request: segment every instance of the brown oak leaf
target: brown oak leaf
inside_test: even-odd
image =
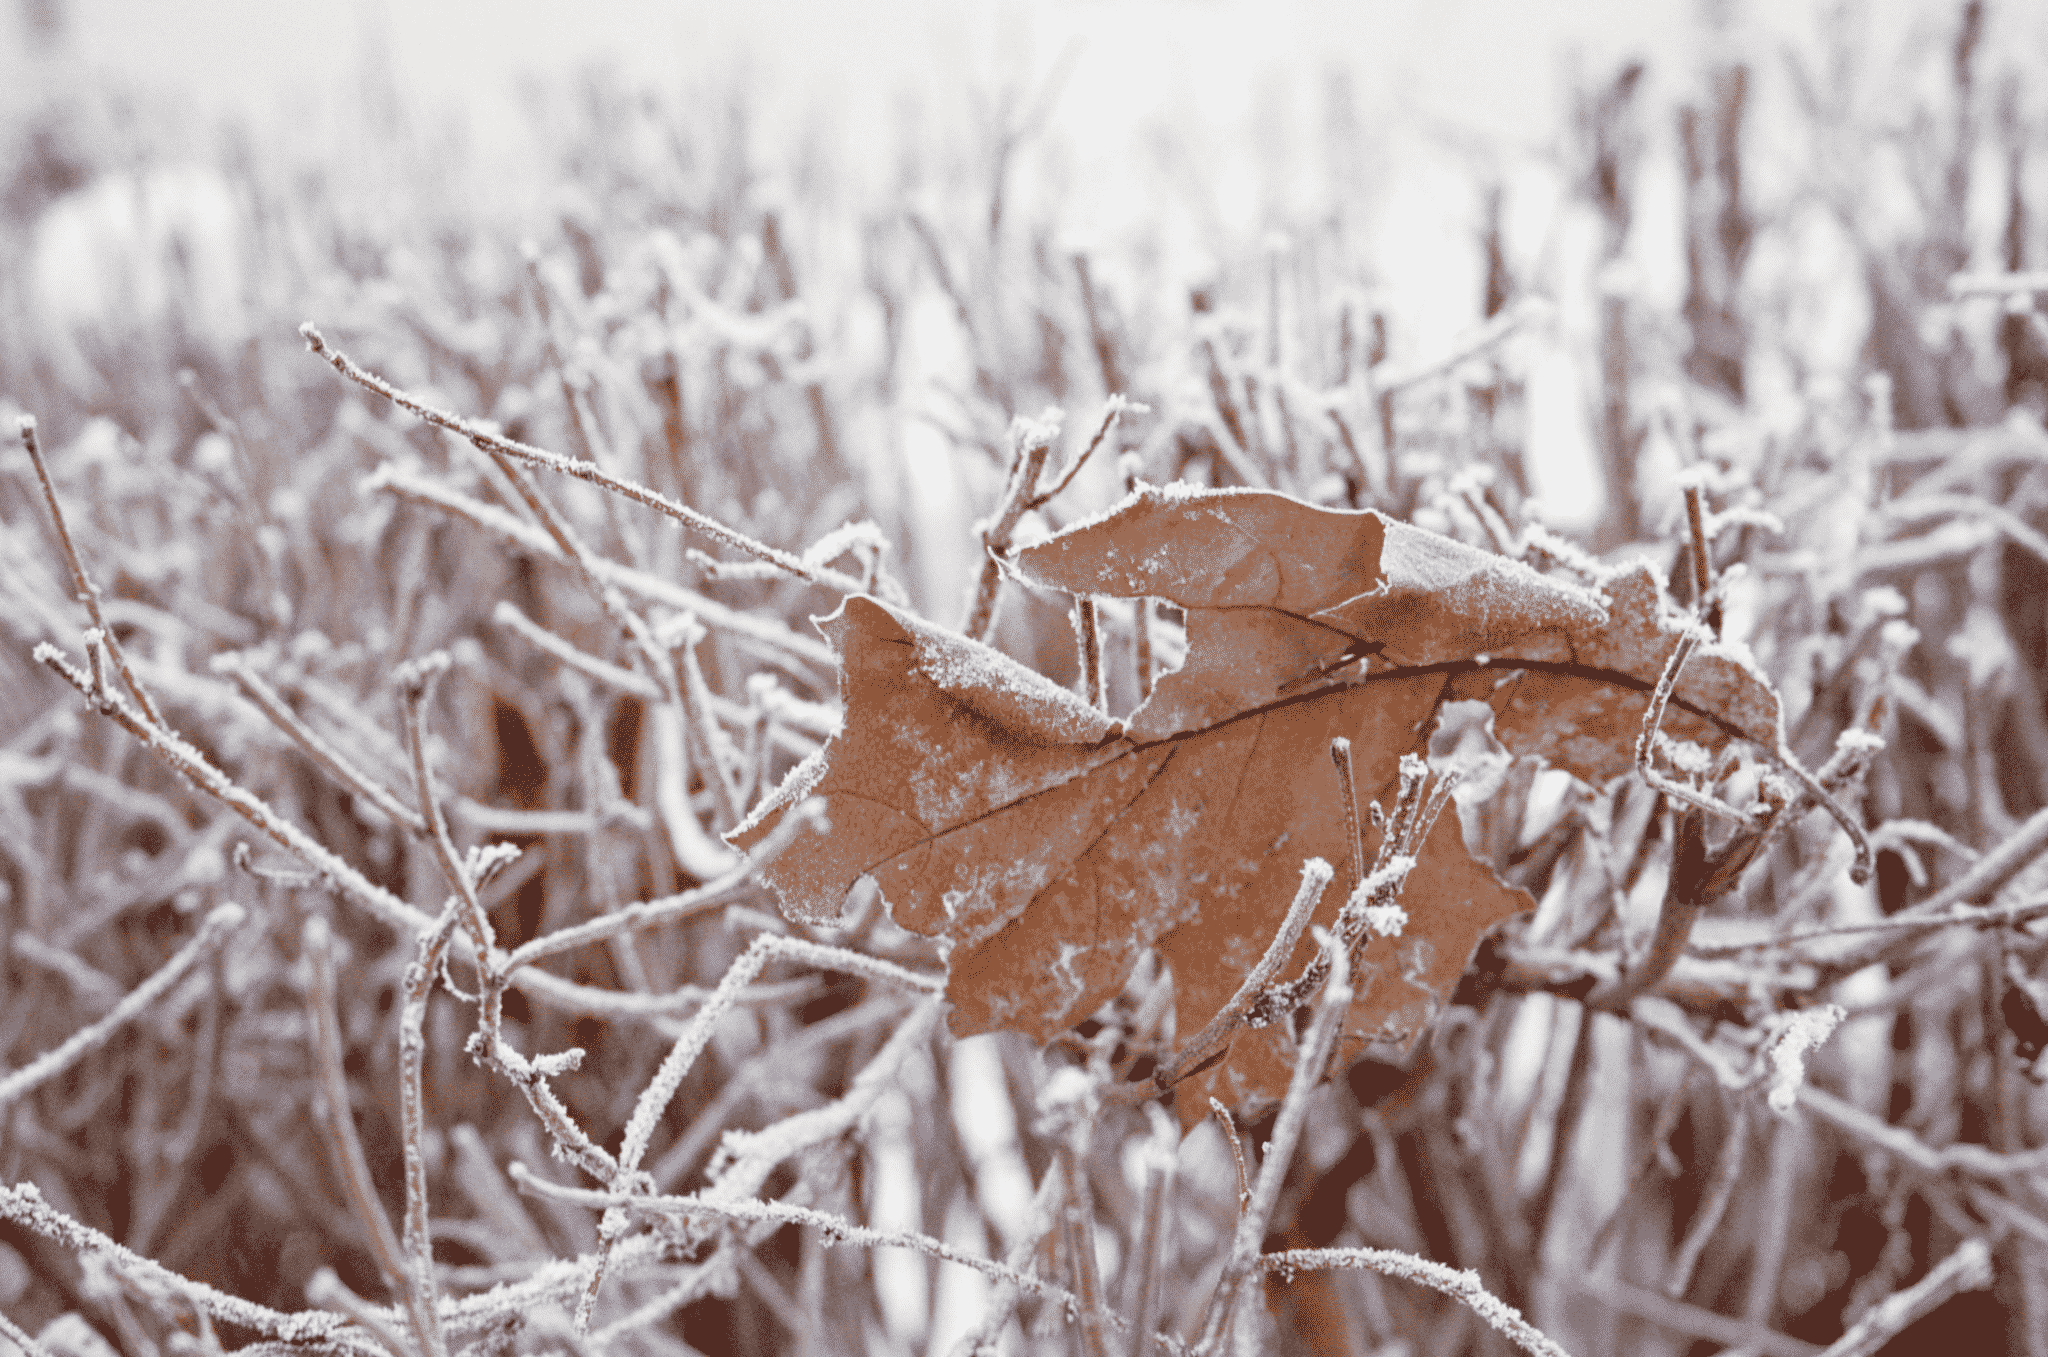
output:
[[[1647,701],[1684,626],[1647,566],[1615,574],[1598,592],[1376,514],[1322,509],[1271,492],[1144,488],[1104,515],[1017,553],[1013,569],[1027,582],[1076,594],[1165,598],[1186,611],[1187,659],[1123,722],[998,652],[866,595],[818,623],[841,657],[844,726],[729,838],[748,848],[805,796],[825,797],[832,831],[799,842],[764,872],[793,918],[831,920],[860,876],[874,875],[898,924],[949,943],[950,1026],[957,1035],[1007,1028],[1049,1040],[1116,996],[1144,951],[1157,947],[1172,968],[1178,1032],[1193,1034],[1226,1003],[1279,928],[1309,856],[1337,869],[1316,916],[1327,925],[1356,883],[1330,740],[1350,739],[1360,796],[1393,805],[1401,754],[1422,752],[1446,702],[1484,701],[1504,747],[1599,782],[1629,769]],[[1484,931],[1534,902],[1469,856],[1456,817],[1442,817],[1405,884],[1406,930],[1367,945],[1348,1029],[1351,1042],[1411,1043],[1447,1000]],[[1714,749],[1738,737],[1776,749],[1781,726],[1775,694],[1741,654],[1707,643],[1690,659],[1663,722],[1668,734]],[[1182,1109],[1259,1104],[1285,1089],[1292,1044],[1284,1026],[1238,1032],[1225,1059],[1180,1087]],[[1287,973],[1306,963],[1313,945],[1304,937]]]

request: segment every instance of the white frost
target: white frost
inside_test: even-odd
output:
[[[1768,1097],[1770,1107],[1780,1115],[1788,1115],[1796,1101],[1798,1089],[1805,1079],[1805,1055],[1822,1045],[1848,1014],[1840,1005],[1831,1003],[1793,1014],[1769,1050],[1772,1072],[1771,1087]]]

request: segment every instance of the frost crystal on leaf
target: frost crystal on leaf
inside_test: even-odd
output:
[[[1014,571],[1028,584],[1096,598],[1163,598],[1186,616],[1186,657],[1125,720],[1116,720],[996,650],[868,597],[853,597],[822,626],[841,658],[845,722],[822,753],[728,838],[749,848],[805,793],[826,798],[836,832],[801,842],[763,871],[793,917],[830,920],[859,876],[874,875],[899,925],[950,942],[948,996],[956,1035],[1008,1027],[1047,1041],[1112,1000],[1149,949],[1173,970],[1177,1031],[1198,1031],[1226,1006],[1285,918],[1303,860],[1320,856],[1351,878],[1355,859],[1330,745],[1349,740],[1357,801],[1396,804],[1404,760],[1426,749],[1484,788],[1514,758],[1535,756],[1592,781],[1627,772],[1651,692],[1683,630],[1648,568],[1616,574],[1604,596],[1372,512],[1325,509],[1270,492],[1143,488],[1102,515],[1016,553]],[[1350,1011],[1345,1038],[1354,1051],[1385,1029],[1418,1036],[1448,1000],[1482,933],[1534,902],[1498,880],[1465,849],[1459,817],[1447,817],[1410,847],[1399,901],[1371,905],[1360,967],[1401,980],[1365,990]],[[1672,737],[1715,752],[1736,737],[1776,747],[1777,697],[1739,658],[1702,646],[1682,674],[1663,723]],[[1242,1032],[1219,1063],[1184,1082],[1175,1096],[1185,1115],[1203,1115],[1211,1095],[1239,1108],[1268,1102],[1286,1088],[1293,1052],[1274,1029]],[[1360,883],[1346,878],[1319,904],[1315,921],[1328,928]],[[1287,967],[1298,973],[1314,948],[1304,939]]]

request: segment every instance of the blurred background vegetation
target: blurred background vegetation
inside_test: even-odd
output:
[[[791,551],[860,520],[849,559],[938,622],[957,623],[1016,417],[1061,407],[1075,447],[1113,391],[1146,404],[1117,434],[1145,480],[1272,486],[1324,504],[1372,508],[1554,566],[1526,529],[1545,524],[1604,557],[1652,556],[1687,600],[1680,481],[1705,485],[1728,581],[1725,624],[1781,686],[1792,747],[1814,766],[1872,713],[1889,747],[1857,795],[1882,848],[1872,888],[1847,882],[1845,840],[1821,818],[1777,844],[1707,940],[1740,943],[1773,924],[1870,924],[1933,895],[2048,804],[2048,332],[2026,288],[1957,296],[1954,276],[2048,268],[2048,11],[2037,4],[1583,6],[1555,24],[1535,6],[1162,3],[681,11],[596,6],[585,32],[519,7],[315,14],[297,42],[257,14],[18,0],[0,49],[0,415],[36,414],[80,545],[168,718],[246,785],[399,895],[439,899],[430,855],[315,769],[212,662],[234,653],[361,762],[404,786],[388,680],[400,660],[459,645],[434,726],[460,829],[528,850],[488,901],[507,945],[696,879],[653,820],[647,705],[535,645],[540,630],[616,661],[618,635],[485,461],[339,383],[295,337],[300,321],[431,402],[614,468]],[[1974,1233],[1999,1241],[1998,1276],[1887,1349],[1921,1352],[1968,1326],[1992,1349],[2048,1353],[2048,1198],[2030,1161],[1934,1170],[1869,1129],[2021,1155],[2048,1114],[2025,1070],[2042,943],[2022,927],[1959,931],[1874,960],[1828,940],[1722,975],[1703,954],[1666,989],[1706,1036],[1746,1050],[1784,1010],[1832,997],[1853,1015],[1812,1068],[1865,1122],[1772,1118],[1660,1037],[1538,986],[1472,986],[1414,1066],[1364,1065],[1329,1091],[1278,1233],[1288,1243],[1398,1246],[1470,1268],[1574,1352],[1812,1351]],[[408,948],[319,893],[231,869],[245,824],[188,788],[28,657],[82,627],[27,458],[10,443],[0,474],[0,1064],[15,1069],[112,1006],[225,898],[254,903],[262,923],[107,1050],[0,1113],[0,1176],[185,1274],[289,1310],[322,1265],[372,1300],[383,1291],[311,1119],[298,920],[328,911],[352,958],[341,983],[355,1110],[378,1186],[399,1202],[393,1002]],[[1002,1255],[1055,1148],[1033,1119],[1041,1057],[1011,1041],[939,1036],[839,1149],[770,1186]],[[754,796],[831,732],[834,675],[806,620],[836,599],[792,581],[717,578],[673,523],[551,483],[596,549],[638,572],[640,605],[706,621],[705,674]],[[725,1247],[754,1257],[616,1340],[651,1352],[947,1351],[988,1303],[971,1273],[904,1255],[821,1249],[792,1229]],[[1647,787],[1587,788],[1526,768],[1467,831],[1543,904],[1482,954],[1496,976],[1537,951],[1617,952],[1654,918],[1670,857],[1668,819]],[[665,1188],[699,1185],[719,1133],[842,1097],[908,1007],[846,978],[781,967],[799,990],[723,1026],[656,1149]],[[443,995],[431,1074],[437,1256],[460,1291],[590,1247],[593,1217],[539,1206],[520,1239],[491,1231],[489,1159],[546,1160],[528,1112],[458,1055],[461,1008]],[[177,1305],[105,1283],[49,1242],[0,1224],[0,1308],[65,1352],[195,1343]],[[1492,1352],[1501,1341],[1441,1298],[1354,1274],[1272,1288],[1273,1343],[1314,1352]],[[619,1125],[672,1037],[659,1018],[507,1005],[522,1050],[590,1049],[562,1096],[601,1140]],[[716,982],[769,902],[565,962],[581,984],[655,994]],[[1162,1271],[1168,1297],[1205,1294],[1235,1209],[1228,1157],[1208,1126],[1182,1146]],[[1149,1122],[1108,1112],[1085,1157],[1112,1297],[1133,1287]],[[1062,682],[1077,672],[1064,602],[1008,593],[996,641]],[[1025,530],[1042,533],[1109,504],[1125,474],[1105,455]],[[1071,1351],[1057,1308],[1026,1306],[1011,1350]],[[680,1285],[669,1275],[620,1281],[601,1323]],[[1114,711],[1138,701],[1126,637],[1112,625]],[[925,944],[879,927],[856,942],[913,961]],[[2048,882],[2030,867],[2000,902],[2037,902]],[[696,812],[729,824],[700,776]]]

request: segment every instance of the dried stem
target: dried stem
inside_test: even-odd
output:
[[[1354,885],[1364,881],[1368,875],[1364,853],[1362,830],[1358,813],[1355,780],[1350,741],[1342,736],[1331,741],[1330,754],[1337,773],[1348,842],[1352,851]]]
[[[0,1079],[0,1113],[39,1086],[65,1072],[88,1055],[106,1045],[116,1033],[165,995],[191,968],[207,956],[247,919],[246,911],[238,904],[223,904],[209,913],[193,938],[166,963],[124,997],[112,1011],[21,1068]]]
[[[705,623],[755,644],[770,661],[801,674],[812,669],[829,672],[836,663],[831,650],[821,641],[798,634],[777,620],[736,609],[666,579],[598,556],[587,563],[600,580],[643,598],[693,613]],[[465,519],[520,551],[567,565],[575,565],[546,531],[497,506],[484,503],[388,462],[358,483],[361,490],[384,491],[408,501]]]
[[[417,1300],[409,1283],[410,1273],[401,1242],[379,1198],[354,1125],[339,1020],[331,932],[324,917],[309,916],[301,932],[302,950],[311,975],[304,999],[310,1026],[310,1047],[316,1079],[314,1109],[336,1171],[393,1300],[415,1312]],[[415,1334],[425,1334],[430,1327],[426,1316],[411,1313]]]
[[[1307,1117],[1309,1102],[1335,1049],[1354,995],[1349,982],[1349,949],[1332,935],[1323,946],[1329,958],[1330,975],[1319,998],[1317,1012],[1307,1036],[1297,1049],[1292,1077],[1260,1167],[1258,1178],[1238,1219],[1231,1253],[1210,1303],[1197,1352],[1218,1353],[1232,1332],[1243,1289],[1259,1267],[1259,1250]]]
[[[1993,1281],[1990,1249],[1981,1238],[1969,1238],[1918,1282],[1879,1303],[1822,1353],[1820,1357],[1871,1357],[1909,1326],[1958,1293],[1987,1289]]]
[[[1105,403],[1104,412],[1095,432],[1081,453],[1065,468],[1057,482],[1048,490],[1028,496],[1027,509],[1034,510],[1042,507],[1065,490],[1080,470],[1115,429],[1126,412],[1143,415],[1151,412],[1148,406],[1128,400],[1113,388]]]
[[[978,527],[984,556],[961,631],[971,639],[985,641],[994,624],[1001,582],[1001,563],[1010,549],[1012,534],[1030,505],[1052,444],[1059,431],[1057,423],[1018,419],[1013,421],[1010,433],[1013,450],[1011,473],[1003,495],[993,514]]]
[[[1717,637],[1721,629],[1721,611],[1713,596],[1713,567],[1712,546],[1705,524],[1702,487],[1695,481],[1688,481],[1684,488],[1684,497],[1690,533],[1694,591],[1694,608],[1702,624]]]
[[[1234,1119],[1228,1107],[1213,1096],[1208,1099],[1210,1109],[1222,1125],[1224,1135],[1233,1157],[1237,1174],[1240,1213],[1249,1209],[1251,1198],[1251,1187],[1245,1148]]]
[[[1034,1196],[1028,1226],[1014,1243],[1004,1262],[1008,1272],[1022,1278],[1056,1223],[1063,1191],[1063,1176],[1056,1159],[1044,1175]],[[982,1320],[955,1345],[948,1357],[979,1357],[996,1352],[999,1337],[1015,1311],[1026,1286],[1006,1280],[999,1282]]]
[[[339,350],[329,347],[316,327],[307,322],[299,329],[309,348],[335,368],[341,375],[431,424],[462,437],[487,454],[511,458],[586,480],[673,518],[706,537],[776,565],[797,578],[846,593],[862,592],[861,582],[839,572],[807,566],[795,556],[764,544],[648,488],[611,475],[591,462],[570,458],[500,436],[473,422],[429,406],[359,366]]]
[[[403,804],[391,790],[362,771],[328,741],[304,723],[276,691],[238,654],[224,654],[211,661],[214,672],[227,674],[245,694],[326,773],[344,788],[363,798],[394,823],[420,837],[430,832],[425,817]]]
[[[1056,1148],[1065,1188],[1062,1214],[1067,1251],[1074,1276],[1074,1290],[1079,1299],[1078,1331],[1082,1357],[1110,1357],[1103,1335],[1104,1303],[1095,1245],[1095,1226],[1093,1206],[1082,1162],[1069,1137],[1062,1137]]]
[[[20,417],[18,432],[32,463],[45,498],[65,557],[73,577],[76,599],[85,606],[91,622],[118,668],[124,683],[149,722],[162,727],[165,723],[152,697],[136,676],[115,633],[103,614],[101,596],[75,547],[37,437],[37,425],[33,416]]]
[[[1303,864],[1301,882],[1280,927],[1261,958],[1226,1005],[1216,1013],[1198,1034],[1157,1067],[1149,1081],[1131,1086],[1147,1097],[1165,1092],[1218,1057],[1255,1002],[1267,989],[1293,952],[1335,872],[1322,858],[1309,858]]]
[[[12,1320],[7,1317],[4,1312],[0,1312],[0,1335],[16,1345],[24,1357],[54,1357],[51,1353]]]
[[[743,1223],[793,1224],[820,1230],[829,1242],[863,1246],[908,1248],[939,1260],[965,1266],[992,1278],[1073,1307],[1080,1299],[1069,1290],[1002,1263],[956,1250],[928,1234],[877,1230],[825,1212],[777,1201],[750,1200],[724,1201],[698,1196],[653,1196],[567,1187],[540,1177],[517,1160],[509,1168],[510,1176],[522,1192],[597,1208],[620,1207],[638,1216],[686,1220],[699,1215]]]
[[[1699,1259],[1725,1215],[1745,1166],[1750,1132],[1751,1103],[1745,1098],[1727,1099],[1729,1126],[1708,1191],[1667,1271],[1663,1290],[1670,1299],[1682,1299],[1689,1286]]]
[[[1093,597],[1076,596],[1072,618],[1077,639],[1082,696],[1098,710],[1107,713],[1108,702],[1101,648],[1097,605]]]
[[[407,1307],[414,1320],[421,1357],[446,1357],[447,1349],[440,1321],[437,1282],[432,1255],[425,1161],[425,1119],[423,1077],[426,1051],[424,1028],[427,1005],[451,936],[463,919],[463,900],[457,896],[452,897],[434,927],[420,934],[413,961],[405,973],[400,1025],[400,1103],[406,1204],[404,1242],[408,1258]]]
[[[405,740],[415,779],[415,791],[426,833],[445,876],[463,905],[462,921],[476,944],[479,960],[489,960],[496,946],[488,916],[477,895],[475,875],[457,853],[435,790],[427,754],[424,709],[436,679],[453,665],[452,658],[443,650],[418,660],[400,665],[393,679],[400,692]]]
[[[1146,1357],[1154,1342],[1159,1303],[1159,1280],[1167,1238],[1167,1208],[1175,1166],[1174,1151],[1179,1139],[1178,1126],[1164,1109],[1155,1104],[1148,1106],[1153,1135],[1145,1150],[1146,1180],[1136,1245],[1136,1268],[1129,1274],[1134,1278],[1124,1308],[1135,1317],[1129,1357]]]
[[[1287,1275],[1294,1271],[1333,1268],[1367,1269],[1437,1290],[1469,1306],[1481,1318],[1532,1357],[1570,1357],[1565,1350],[1527,1322],[1518,1311],[1490,1293],[1475,1270],[1460,1271],[1440,1263],[1395,1250],[1365,1248],[1299,1249],[1263,1255],[1256,1261],[1262,1270]]]
[[[578,924],[551,931],[516,948],[505,961],[507,970],[535,963],[547,957],[644,929],[691,918],[723,906],[752,887],[756,876],[806,833],[820,827],[823,819],[823,798],[811,798],[781,817],[773,831],[728,872],[689,891],[635,903]]]

